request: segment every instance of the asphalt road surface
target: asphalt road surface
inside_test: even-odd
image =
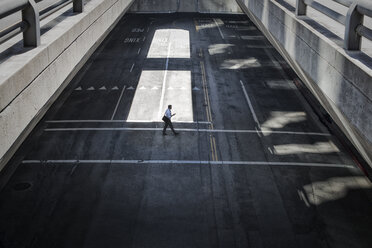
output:
[[[117,25],[61,95],[6,167],[0,178],[4,186],[0,193],[0,247],[98,247],[165,247],[254,247],[313,248],[372,247],[372,209],[371,184],[338,141],[323,125],[312,111],[293,83],[293,74],[285,62],[253,24],[243,15],[201,15],[193,14],[141,15],[127,14]],[[181,134],[175,137],[168,129],[168,135],[163,136],[161,119],[168,104],[173,104],[174,126]]]

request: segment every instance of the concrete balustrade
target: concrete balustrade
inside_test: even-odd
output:
[[[3,60],[0,67],[0,170],[4,166],[22,142],[60,93],[103,40],[132,4],[134,0],[92,0],[84,6],[84,12],[78,15],[71,13],[69,17],[61,21],[53,28],[41,36],[41,41],[38,47],[25,50],[22,46],[16,45],[23,41],[16,37],[0,45],[0,52],[12,47],[13,55]],[[53,15],[65,13],[72,6],[67,6]]]
[[[278,2],[269,0],[264,1],[258,0],[237,0],[237,2],[251,19],[255,23],[292,67],[311,92],[321,104],[371,167],[372,166],[372,71],[369,58],[360,51],[350,53],[346,50],[325,33],[319,31],[305,21],[297,17],[295,13],[287,9]]]
[[[21,25],[23,33],[23,41],[25,47],[36,47],[40,45],[40,18],[36,3],[43,1],[41,0],[6,0],[0,3],[0,19],[3,18],[20,10],[22,11],[22,20]],[[73,11],[77,13],[83,12],[84,0],[73,0]],[[15,29],[19,27],[17,24],[12,27]],[[6,33],[13,31],[13,29],[6,31]]]
[[[350,8],[346,17],[339,13],[327,7],[316,1],[312,0],[296,0],[296,7],[295,12],[297,17],[305,15],[307,10],[307,6],[311,6],[318,11],[326,15],[336,21],[344,25],[345,25],[344,48],[348,50],[361,50],[361,40],[362,36],[372,41],[372,30],[364,26],[363,23],[364,15],[372,17],[372,3],[362,0],[353,1],[347,0],[329,0]]]

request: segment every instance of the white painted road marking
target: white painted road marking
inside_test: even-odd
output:
[[[124,43],[138,43],[140,40],[140,38],[126,38],[124,41]]]
[[[113,120],[118,108],[119,104],[121,100],[126,87],[125,84],[122,90],[119,98],[113,113],[111,119],[112,120]]]
[[[252,105],[252,104],[246,90],[244,85],[242,81],[240,80],[241,85],[245,96],[246,100],[251,111],[253,117],[255,121],[259,128],[260,128],[260,124],[257,117]]]
[[[139,48],[137,54],[139,54],[141,50],[141,48]]]
[[[130,71],[131,72],[132,72],[135,65],[135,63],[133,63],[131,68]]]
[[[317,167],[324,167],[347,168],[356,168],[355,166],[346,164],[338,164],[316,163],[292,162],[278,162],[256,161],[214,161],[192,160],[23,160],[22,163],[25,164],[43,164],[50,163],[73,164],[77,163],[82,164],[186,164],[209,165],[257,165],[280,166],[284,166]]]
[[[323,136],[332,136],[328,133],[308,132],[304,132],[282,131],[260,130],[241,130],[207,129],[197,129],[177,128],[178,131],[189,132],[197,132],[220,133],[246,133],[269,134],[276,134],[299,135]],[[163,129],[161,128],[127,128],[123,127],[111,128],[97,128],[92,127],[88,128],[47,128],[43,130],[47,132],[70,131],[158,131]],[[207,124],[210,122],[196,122],[202,124]],[[90,121],[93,122],[99,122],[97,121]],[[104,122],[109,122],[108,120]],[[116,121],[119,122],[121,121]]]
[[[136,28],[132,29],[132,33],[133,32],[137,33],[144,32],[144,29],[139,28]]]
[[[147,121],[133,120],[127,121],[129,120],[48,120],[50,121],[45,121],[45,123],[117,123],[115,122],[124,123],[135,123],[139,122],[144,123],[164,123],[161,121]],[[200,124],[204,124],[208,125],[212,123],[208,122],[202,121],[191,122],[187,122],[173,121],[171,122],[184,123]]]
[[[166,67],[164,72],[164,76],[162,85],[162,89],[160,101],[159,106],[158,112],[158,116],[162,116],[162,109],[164,101],[165,91],[165,87],[167,76],[168,70],[169,58],[171,46],[171,42],[169,40],[167,55],[166,63]]]

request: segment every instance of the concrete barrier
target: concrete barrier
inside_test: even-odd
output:
[[[131,12],[158,13],[167,13],[176,12],[178,8],[180,0],[136,0],[133,4],[129,11]]]
[[[136,0],[131,9],[129,10],[132,12],[141,12],[162,13],[185,12],[190,12],[213,13],[242,13],[241,9],[235,1],[236,0]]]
[[[198,0],[198,7],[197,5],[198,12],[205,13],[242,13],[242,11],[238,4],[237,4],[235,0]]]
[[[84,12],[80,14],[72,14],[65,18],[50,30],[41,36],[41,45],[33,49],[25,49],[19,45],[20,41],[15,39],[9,41],[1,45],[0,49],[6,51],[8,46],[13,55],[1,60],[0,68],[0,170],[1,170],[46,111],[48,107],[59,94],[90,56],[131,5],[134,0],[91,0],[85,6]],[[59,13],[63,13],[67,9],[62,9]]]
[[[360,51],[354,52],[345,51],[342,47],[342,41],[333,38],[326,32],[322,32],[304,20],[297,18],[294,13],[275,1],[269,0],[236,0],[243,10],[265,35],[292,67],[311,92],[326,110],[370,166],[372,169],[372,68],[371,59]]]

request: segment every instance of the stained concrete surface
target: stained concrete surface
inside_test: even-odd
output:
[[[141,15],[127,14],[119,23],[62,94],[1,174],[0,211],[0,247],[259,247],[371,247],[372,209],[371,184],[337,140],[320,122],[292,83],[293,74],[283,60],[248,19],[242,15],[203,15],[191,14]],[[174,124],[180,135],[174,136],[168,131],[167,137],[161,134],[161,116],[137,121],[127,119],[131,113],[146,117],[149,113],[158,112],[162,97],[165,104],[172,104],[177,115]],[[180,30],[189,32],[189,41],[190,56],[172,57],[178,51],[171,49],[173,41],[167,38],[153,39],[157,30]],[[145,71],[151,79],[151,73],[161,81],[157,89],[137,87]],[[164,57],[151,58],[148,54],[151,46],[159,42],[170,47]],[[178,77],[169,77],[168,72],[189,72],[190,80],[183,78],[181,86]],[[182,119],[183,109],[191,109],[192,118]],[[134,101],[135,94],[141,94],[142,104]],[[191,96],[186,107],[183,100]]]

